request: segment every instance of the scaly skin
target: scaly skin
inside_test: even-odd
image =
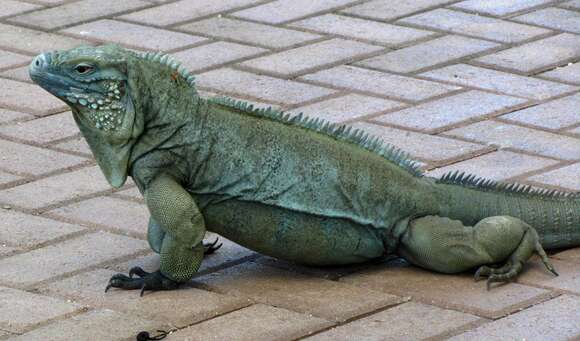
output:
[[[108,287],[149,290],[172,289],[189,280],[199,267],[204,254],[216,249],[201,242],[207,228],[261,253],[306,264],[321,265],[358,263],[397,253],[414,264],[436,271],[452,273],[478,268],[476,278],[488,277],[488,283],[513,279],[521,271],[523,263],[534,253],[539,253],[549,270],[555,272],[541,248],[580,246],[580,198],[574,194],[541,192],[525,187],[514,187],[456,174],[437,180],[423,176],[405,154],[361,132],[270,110],[255,110],[246,104],[225,99],[202,99],[197,95],[192,75],[162,54],[137,54],[112,45],[41,54],[31,63],[30,72],[34,81],[69,105],[105,176],[112,186],[120,187],[130,175],[143,194],[151,215],[148,237],[151,248],[161,256],[160,270],[151,274],[134,267],[127,276],[119,274],[112,277]]]

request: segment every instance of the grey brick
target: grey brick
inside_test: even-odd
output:
[[[570,126],[575,124],[580,123],[580,116],[578,113],[578,109],[580,106],[580,94],[565,97],[535,106],[521,110],[505,115],[501,116],[501,118],[546,128],[551,129],[558,129]]]
[[[24,66],[7,70],[0,73],[0,76],[10,79],[28,83],[32,84],[33,83],[29,76],[28,65],[24,65]]]
[[[508,339],[529,340],[537,339],[548,340],[568,340],[574,339],[580,335],[580,324],[578,324],[577,312],[580,311],[580,297],[565,295],[537,305],[502,319],[486,324],[475,329],[450,339],[454,341],[465,340],[483,339],[488,340],[504,340]]]
[[[35,341],[39,340],[48,341],[68,341],[91,340],[124,341],[130,338],[135,338],[136,332],[144,330],[154,330],[161,327],[159,324],[126,314],[124,314],[110,310],[95,310],[47,325],[24,334],[10,339],[10,341]]]
[[[36,9],[42,8],[42,6],[37,5],[14,0],[2,0],[2,12],[0,13],[0,17],[11,16],[18,14],[22,12],[30,11]]]
[[[283,48],[321,38],[322,36],[310,33],[278,27],[262,24],[222,17],[214,17],[212,18],[179,26],[178,29],[197,34],[203,34],[218,38],[234,40],[241,43],[249,43],[259,45],[268,48]]]
[[[580,191],[580,184],[578,181],[578,174],[580,174],[580,163],[576,163],[571,165],[537,175],[531,177],[528,179],[540,183],[567,188],[573,191]]]
[[[230,0],[226,1],[204,0],[182,0],[179,1],[135,12],[121,16],[120,18],[136,22],[159,26],[166,26],[175,24],[189,20],[239,8],[250,5],[257,0]]]
[[[442,37],[391,52],[375,57],[370,58],[356,63],[356,65],[365,66],[381,70],[403,73],[413,72],[474,54],[482,52],[499,46],[499,44],[481,40],[452,35]]]
[[[38,86],[16,81],[5,79],[0,79],[0,107],[5,107],[19,111],[41,115],[63,111],[67,108],[66,104]]]
[[[321,42],[305,46],[250,60],[239,64],[243,66],[284,76],[302,74],[314,68],[341,62],[345,62],[359,56],[382,50],[384,48],[376,46],[348,40],[340,39],[332,39],[330,40]]]
[[[328,14],[319,16],[292,23],[291,26],[312,30],[326,34],[340,35],[346,37],[394,45],[399,45],[408,44],[413,41],[426,38],[434,34],[434,32],[377,22],[333,14]]]
[[[390,74],[349,66],[340,66],[330,69],[321,71],[301,77],[301,78],[343,88],[353,89],[410,101],[418,101],[437,96],[459,89],[460,87],[452,86],[413,78]]]
[[[547,8],[512,18],[513,20],[543,26],[549,28],[572,32],[573,33],[580,33],[580,12],[556,8]]]
[[[0,243],[7,244],[14,247],[25,248],[33,247],[43,243],[69,235],[83,230],[83,228],[70,224],[56,221],[42,217],[30,215],[10,210],[0,210]]]
[[[193,71],[197,71],[203,69],[217,66],[237,60],[253,56],[268,50],[260,48],[228,42],[215,42],[172,54],[176,59],[182,61],[184,66]]]
[[[0,108],[0,123],[5,123],[9,122],[16,121],[16,120],[21,121],[34,118],[34,116],[27,114],[15,111],[8,110],[6,109]]]
[[[437,9],[432,11],[401,19],[400,22],[422,26],[429,28],[437,29],[484,38],[495,41],[506,43],[513,43],[529,39],[550,32],[549,30],[505,21],[497,19],[445,9]]]
[[[275,1],[233,13],[232,15],[237,17],[274,24],[278,24],[289,21],[299,19],[303,17],[325,11],[329,11],[337,7],[343,6],[355,1],[352,0],[319,0],[315,1],[303,0],[275,0]]]
[[[72,136],[79,133],[79,130],[70,112],[63,113],[24,122],[19,122],[4,126],[0,126],[0,134],[23,140],[39,143],[45,143]]]
[[[569,60],[575,59],[580,56],[580,36],[565,33],[559,35],[532,42],[527,44],[501,51],[478,58],[476,61],[483,64],[530,73],[535,70],[555,65],[560,65]]]
[[[384,111],[393,109],[404,105],[399,102],[393,101],[355,94],[349,94],[344,96],[339,97],[296,108],[291,111],[298,112],[303,112],[306,116],[321,118],[327,121],[337,123],[360,118],[364,116],[375,114]]]
[[[11,49],[14,49],[28,53],[35,54],[49,50],[70,48],[85,43],[84,41],[51,33],[47,33],[0,23],[0,47]]]
[[[23,179],[23,177],[8,173],[4,172],[5,171],[0,171],[0,185],[15,181]]]
[[[86,161],[86,159],[49,150],[4,140],[0,139],[0,149],[2,153],[0,157],[2,168],[13,172],[33,175],[37,175],[77,165]]]
[[[355,123],[354,127],[363,129],[369,133],[382,138],[386,142],[392,144],[409,153],[413,156],[425,160],[439,161],[452,159],[463,155],[484,149],[484,146],[442,137],[412,132],[366,123]]]
[[[62,142],[52,146],[58,148],[68,151],[71,151],[85,154],[92,155],[90,148],[83,137],[81,136],[77,136],[76,138],[63,142]]]
[[[489,179],[500,180],[517,176],[523,173],[530,172],[550,166],[556,165],[558,161],[532,156],[506,151],[499,151],[487,154],[437,169],[428,173],[428,175],[439,178],[444,174],[456,171],[465,172]]]
[[[31,60],[31,57],[24,55],[11,52],[5,51],[0,50],[0,69],[6,69],[21,65],[26,64]]]
[[[83,269],[113,259],[133,254],[148,248],[145,241],[104,232],[97,232],[72,239],[56,244],[6,258],[0,259],[0,270],[3,275],[0,282],[10,285],[29,285],[61,275]]]
[[[170,50],[202,42],[206,40],[205,38],[182,33],[117,21],[106,19],[68,28],[62,31],[79,37],[88,38],[104,42],[113,42],[123,44],[128,47],[151,50]]]
[[[73,199],[79,196],[85,195],[109,189],[110,187],[97,167],[88,167],[73,172],[61,174],[31,182],[12,188],[0,191],[0,202],[5,203],[9,203],[30,208],[39,208],[48,205],[57,203],[61,201]],[[36,166],[36,168],[45,172],[47,162],[40,166]]]
[[[501,92],[506,94],[540,100],[549,98],[564,93],[570,92],[579,88],[562,84],[493,70],[462,64],[458,64],[420,74],[422,76],[438,80],[446,81],[466,86]]]
[[[562,4],[559,6],[561,7],[573,9],[580,9],[580,0],[571,0],[573,1],[569,1]]]
[[[478,0],[468,0],[449,6],[452,8],[462,9],[479,13],[492,15],[495,16],[506,16],[517,12],[526,10],[552,2],[552,0],[498,0],[494,1]]]
[[[467,120],[481,118],[488,115],[497,114],[511,110],[529,101],[523,99],[514,97],[499,95],[477,91],[466,92],[425,103],[381,116],[375,119],[380,122],[430,131]]]
[[[31,328],[40,323],[68,314],[75,312],[81,308],[79,304],[65,302],[55,298],[31,293],[24,291],[8,288],[0,287],[0,302],[3,302],[0,306],[0,328],[16,333],[21,333]]]
[[[198,76],[197,84],[203,87],[207,87],[215,90],[242,95],[248,95],[262,100],[273,101],[290,104],[303,102],[334,93],[335,91],[307,84],[244,72],[230,69],[221,69],[204,73]]]
[[[133,10],[149,5],[149,3],[139,0],[126,0],[122,1],[114,0],[85,0],[71,3],[56,7],[48,8],[21,15],[8,19],[9,22],[24,24],[46,30],[72,25],[82,22],[93,20],[100,17],[113,15],[124,11]]]
[[[572,83],[580,85],[580,63],[573,64],[569,64],[564,67],[557,68],[551,71],[546,72],[541,74],[542,77],[548,79]]]
[[[390,20],[409,15],[413,13],[431,8],[439,5],[443,5],[454,1],[451,0],[392,0],[388,1],[380,0],[373,0],[368,2],[345,9],[342,12],[375,19]]]
[[[400,340],[419,340],[437,336],[441,336],[458,329],[467,327],[480,320],[478,317],[472,315],[418,303],[411,302],[374,314],[305,339],[307,341],[334,341],[373,340],[393,341]]]
[[[580,154],[580,139],[578,139],[523,127],[495,122],[489,121],[485,121],[470,125],[466,127],[455,129],[445,133],[446,135],[457,136],[485,143],[494,144],[504,147],[509,147],[518,149],[541,155],[549,156],[562,159],[577,159]]]

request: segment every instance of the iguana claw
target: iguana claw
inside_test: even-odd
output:
[[[141,289],[140,296],[143,296],[144,292],[148,290],[171,290],[176,289],[180,284],[166,277],[159,271],[149,273],[138,267],[134,267],[129,272],[129,276],[122,274],[116,274],[112,276],[105,290],[106,293],[111,287],[129,290]],[[133,278],[133,275],[137,275],[139,278]]]
[[[204,255],[208,255],[212,254],[223,246],[223,243],[217,244],[219,240],[219,238],[217,238],[211,243],[206,244],[206,243],[203,244],[204,248]]]

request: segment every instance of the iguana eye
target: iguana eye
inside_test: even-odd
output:
[[[80,74],[87,74],[93,71],[94,69],[94,67],[90,65],[86,64],[79,64],[75,67],[75,71]]]

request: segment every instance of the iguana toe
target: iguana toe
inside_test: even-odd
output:
[[[116,274],[112,276],[105,290],[106,293],[111,287],[129,290],[141,289],[140,295],[143,296],[144,292],[148,290],[152,291],[161,290],[171,290],[176,289],[180,284],[166,277],[159,271],[149,273],[138,267],[135,267],[130,270],[129,276],[122,274]],[[137,275],[139,278],[133,278],[133,275]]]
[[[203,244],[204,248],[204,255],[208,255],[212,254],[223,246],[223,243],[221,243],[217,244],[219,240],[219,238],[216,238],[215,241],[214,241],[210,243],[205,243]]]

